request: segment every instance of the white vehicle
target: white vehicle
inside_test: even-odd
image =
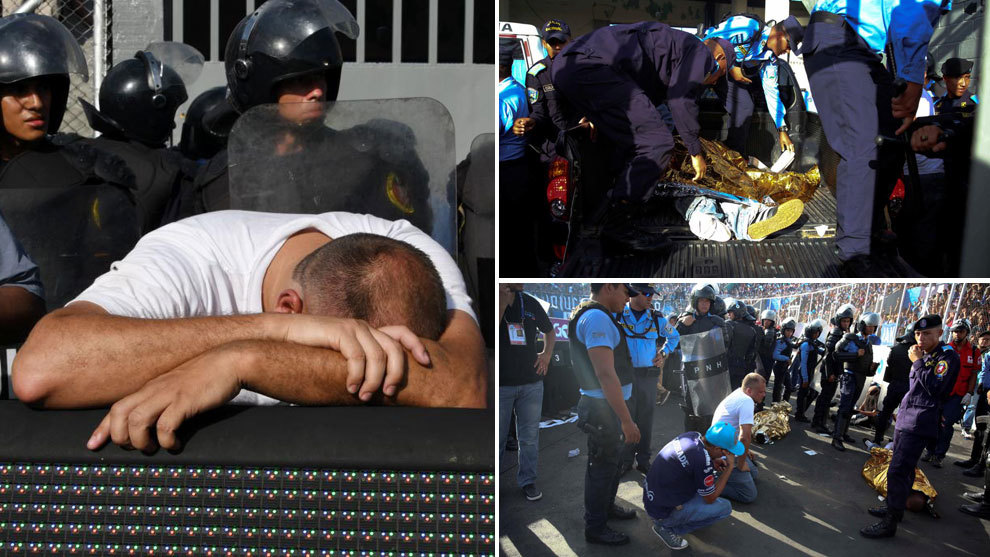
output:
[[[547,53],[542,44],[538,29],[533,25],[521,23],[507,22],[498,22],[498,33],[499,39],[512,39],[518,41],[521,46],[522,58],[513,59],[512,75],[520,84],[525,85],[525,74],[534,63],[546,57]]]

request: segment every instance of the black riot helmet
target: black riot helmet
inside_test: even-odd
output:
[[[739,320],[744,319],[748,311],[746,308],[745,303],[740,300],[730,298],[730,299],[725,300],[726,312],[730,312],[734,313],[734,319]]]
[[[724,319],[727,312],[726,304],[724,300],[721,296],[716,296],[715,300],[712,303],[710,313],[718,316]]]
[[[751,305],[746,305],[747,311],[746,319],[751,322],[755,322],[758,314],[755,306]]]
[[[192,160],[209,159],[225,147],[231,126],[236,118],[236,113],[226,100],[226,87],[219,86],[204,91],[190,103],[183,123],[179,148],[183,155]]]
[[[906,326],[904,335],[896,338],[896,342],[904,344],[912,345],[917,343],[914,333],[914,322],[911,322]]]
[[[183,80],[172,66],[160,61],[151,51],[138,51],[134,57],[114,65],[107,73],[101,85],[99,94],[100,110],[83,100],[81,102],[92,129],[111,136],[120,135],[152,147],[163,147],[174,129],[174,120],[176,109],[189,98]]]
[[[690,305],[692,310],[697,311],[697,301],[700,299],[707,299],[711,301],[710,313],[715,313],[714,308],[718,293],[712,284],[697,284],[692,290],[690,294]]]
[[[52,17],[30,13],[9,15],[0,19],[0,86],[38,77],[49,77],[51,81],[51,102],[48,131],[49,135],[57,132],[65,113],[69,88],[69,74],[75,74],[88,81],[88,69],[84,54],[77,41],[66,27]]]
[[[230,102],[237,111],[242,113],[253,106],[275,102],[274,88],[279,82],[321,71],[326,79],[325,101],[335,101],[339,89],[342,55],[335,34],[339,32],[353,39],[358,37],[359,28],[351,13],[336,0],[269,0],[242,20],[231,33],[225,49],[225,68]]]

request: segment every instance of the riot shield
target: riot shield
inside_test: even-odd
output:
[[[45,290],[46,302],[49,311],[64,306],[91,284],[96,278],[109,270],[111,263],[122,258],[133,248],[140,236],[138,219],[134,204],[126,190],[108,185],[92,186],[83,185],[65,188],[18,188],[0,189],[0,210],[13,233],[39,268]]]
[[[726,350],[723,331],[720,326],[705,332],[681,335],[679,345],[682,351],[684,374],[694,414],[700,416],[711,416],[720,402],[731,392],[726,355]]]
[[[455,213],[455,156],[452,118],[444,106],[431,98],[411,98],[321,103],[271,104],[253,107],[239,117],[228,138],[228,155],[231,208],[279,213],[317,213],[339,211],[370,214],[389,220],[405,219],[428,233],[452,254],[456,254]]]

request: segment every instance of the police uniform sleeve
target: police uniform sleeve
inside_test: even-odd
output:
[[[858,349],[855,342],[856,336],[854,333],[846,333],[836,345],[834,357],[837,361],[843,362],[855,360],[858,356]]]
[[[547,104],[547,97],[543,90],[538,77],[539,73],[549,71],[542,62],[538,62],[526,73],[526,90],[527,100],[530,112],[529,117],[534,120],[535,127],[534,131],[539,140],[550,139],[548,134],[549,128],[554,126],[552,122]]]
[[[776,361],[788,361],[788,358],[782,353],[786,346],[786,339],[781,338],[776,340],[773,353],[773,359]]]
[[[808,365],[809,354],[812,349],[812,345],[810,341],[802,344],[800,352],[800,367],[802,382],[808,382],[810,375]]]
[[[0,287],[20,287],[41,298],[45,298],[41,280],[40,273],[37,267],[14,236],[0,214]]]
[[[667,102],[674,120],[675,126],[690,154],[697,155],[703,152],[699,138],[700,126],[698,120],[699,110],[697,104],[697,97],[710,68],[712,57],[709,48],[695,38],[688,35],[688,39],[696,44],[685,42],[682,56],[672,65]]]
[[[597,310],[591,310],[585,312],[577,322],[577,336],[585,345],[589,349],[596,347],[606,347],[612,349],[619,345],[620,339],[619,332],[615,324],[605,312]]]
[[[779,130],[784,124],[785,120],[786,110],[780,96],[778,73],[778,65],[775,59],[763,64],[760,69],[762,86],[767,104],[769,114],[773,117],[775,127]]]
[[[899,3],[891,10],[888,28],[888,39],[892,47],[897,69],[897,77],[916,83],[923,83],[929,42],[934,30],[934,24],[940,17],[942,1],[938,0],[914,0]]]
[[[661,316],[659,319],[663,321],[663,323],[660,327],[659,334],[665,338],[666,340],[663,346],[663,351],[665,355],[668,355],[675,351],[679,343],[680,333]]]

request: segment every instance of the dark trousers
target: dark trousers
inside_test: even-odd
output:
[[[672,135],[654,104],[647,95],[631,78],[612,66],[602,64],[581,54],[556,57],[553,66],[553,84],[576,112],[590,119],[601,134],[615,146],[612,166],[617,175],[612,200],[642,201],[650,196],[662,172],[667,168],[674,143]]]
[[[636,463],[649,467],[652,456],[651,447],[651,440],[653,420],[660,369],[651,367],[652,368],[635,368],[632,396],[628,404],[634,421],[641,432],[641,440],[635,445],[626,445],[630,455],[634,458]],[[627,457],[626,463],[632,464],[632,459]]]
[[[828,381],[828,372],[823,369],[821,380],[821,393],[818,398],[815,407],[813,419],[813,423],[823,427],[827,427],[830,405],[839,383],[838,378],[834,381]]]
[[[990,443],[987,442],[988,437],[986,434],[987,424],[976,420],[978,417],[990,414],[990,403],[987,402],[986,397],[987,389],[981,386],[977,388],[978,399],[976,405],[974,416],[974,420],[976,427],[976,431],[971,452],[970,461],[977,462],[985,465],[986,461],[986,450],[990,447]]]
[[[944,458],[949,448],[954,431],[954,425],[961,419],[963,411],[961,403],[962,395],[951,395],[942,406],[941,419],[938,432],[938,437],[929,442],[928,450],[940,458]]]
[[[734,390],[741,387],[744,377],[750,372],[744,362],[738,364],[730,361],[729,364],[729,368],[730,388]]]
[[[578,426],[588,434],[588,460],[586,470],[584,493],[585,509],[585,527],[587,531],[598,532],[606,525],[607,513],[615,498],[622,468],[620,464],[624,450],[624,439],[618,418],[606,400],[582,396],[578,403]]]
[[[938,217],[944,214],[945,184],[945,173],[919,174],[920,200],[905,200],[905,209],[896,220],[899,251],[911,266],[925,276],[950,276],[955,273],[955,269],[947,269],[944,264],[946,257],[945,246],[954,244],[952,237],[945,233],[948,224]],[[905,175],[904,179],[905,183],[910,179]]]
[[[895,429],[894,445],[887,473],[887,507],[896,511],[903,511],[906,506],[906,500],[911,491],[914,481],[917,464],[926,445],[933,440],[915,434],[908,431]]]
[[[772,372],[773,362],[771,355],[757,354],[761,364],[761,369],[756,370],[763,377],[767,385],[769,385],[770,377]],[[764,402],[762,401],[755,406],[755,411],[762,411],[764,408]]]
[[[540,275],[536,249],[536,210],[539,206],[539,199],[533,177],[534,166],[528,156],[517,159],[500,162],[499,190],[500,206],[507,209],[504,214],[512,215],[500,229],[499,247],[500,276],[511,277],[531,277]]]
[[[838,408],[838,416],[835,429],[832,436],[837,439],[841,439],[845,433],[852,415],[855,404],[862,392],[865,382],[866,376],[861,374],[849,373],[843,372],[839,380],[840,384],[840,400]]]
[[[893,78],[861,37],[848,25],[817,22],[807,26],[802,51],[811,89],[827,140],[840,158],[836,174],[837,227],[836,242],[841,260],[846,260],[861,254],[870,254],[873,224],[898,176],[904,159],[902,150],[892,146],[884,147],[878,158],[878,149],[874,141],[879,132],[891,136],[899,124],[891,115],[891,99],[893,95]]]
[[[874,443],[881,444],[889,424],[894,411],[898,408],[909,387],[908,383],[903,381],[893,381],[888,384],[887,390],[882,405],[882,409],[877,418],[877,424],[874,439]]]
[[[781,400],[782,392],[786,390],[789,394],[790,389],[789,387],[790,377],[788,371],[790,361],[775,361],[773,367],[773,402],[778,402]]]
[[[795,416],[800,416],[806,418],[805,414],[809,406],[810,406],[809,395],[811,389],[809,380],[807,387],[798,385],[798,389],[796,405],[797,405],[796,409]]]

